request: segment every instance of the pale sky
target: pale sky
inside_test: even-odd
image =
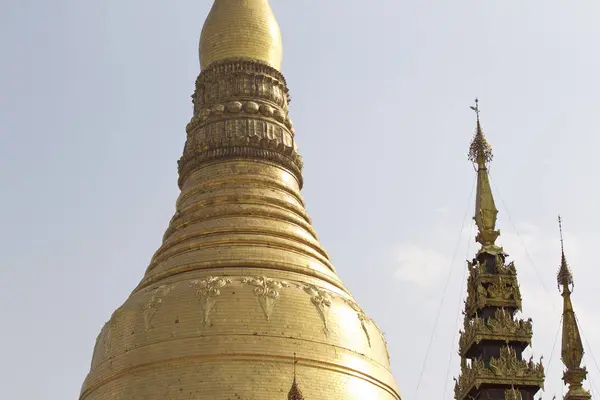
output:
[[[533,356],[543,355],[548,374],[543,399],[562,395],[560,337],[552,353],[561,312],[561,300],[555,281],[560,252],[556,214],[564,216],[567,256],[577,281],[573,299],[586,341],[586,362],[596,398],[600,396],[600,342],[600,311],[596,306],[600,262],[594,252],[600,245],[599,137],[600,127],[600,2],[593,0],[532,0],[526,1],[270,0],[284,35],[284,72],[292,92],[291,115],[305,164],[303,197],[321,239],[347,288],[387,335],[394,373],[404,400],[451,399],[460,361],[456,353],[464,290],[465,259],[472,258],[477,248],[472,227],[474,170],[465,156],[476,123],[469,107],[479,95],[484,129],[496,155],[491,170],[499,212],[500,242],[515,261],[521,282],[524,316],[534,319]],[[89,368],[95,340],[102,326],[140,280],[173,214],[178,193],[176,163],[181,154],[192,109],[190,96],[199,70],[197,40],[211,0],[104,0],[3,0],[0,15],[0,185],[0,242],[1,398],[54,400],[76,399]],[[417,393],[417,385],[441,300],[441,315]]]

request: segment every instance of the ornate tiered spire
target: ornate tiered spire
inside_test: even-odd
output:
[[[564,399],[567,400],[587,400],[591,399],[590,393],[582,387],[587,374],[586,368],[581,366],[584,351],[580,333],[571,300],[571,295],[574,284],[572,273],[567,263],[564,248],[564,242],[562,228],[562,220],[560,216],[558,218],[560,233],[561,247],[561,264],[557,276],[557,281],[560,289],[562,286],[563,306],[562,349],[561,350],[562,361],[566,368],[563,377],[564,382],[570,387]]]
[[[468,285],[468,293],[464,313],[464,326],[460,333],[459,352],[461,359],[461,373],[455,384],[455,399],[460,400],[486,398],[513,400],[531,400],[536,392],[543,386],[544,372],[541,362],[535,363],[532,359],[525,361],[522,357],[523,350],[530,345],[533,331],[531,319],[525,320],[515,319],[514,314],[521,309],[521,297],[514,262],[506,263],[507,254],[495,243],[500,233],[496,228],[497,211],[490,185],[487,167],[492,158],[491,148],[484,136],[479,117],[480,111],[477,99],[475,105],[471,107],[477,113],[477,125],[475,135],[469,150],[469,159],[476,165],[478,178],[476,199],[475,216],[478,232],[476,239],[481,245],[476,257],[468,265],[469,272]]]

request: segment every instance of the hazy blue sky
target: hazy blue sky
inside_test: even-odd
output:
[[[525,1],[271,0],[284,37],[284,71],[292,94],[291,113],[305,165],[305,200],[321,239],[348,288],[387,335],[393,366],[404,400],[452,398],[453,377],[458,373],[457,322],[464,295],[464,261],[476,252],[470,220],[474,206],[470,194],[475,174],[465,155],[474,129],[473,97],[480,96],[483,126],[496,155],[491,171],[500,210],[501,243],[517,264],[524,301],[524,316],[534,318],[534,355],[550,363],[544,400],[561,393],[559,343],[551,353],[560,318],[561,299],[554,283],[560,254],[555,214],[563,213],[568,255],[576,280],[574,303],[590,347],[585,359],[593,385],[600,390],[600,371],[591,354],[600,361],[600,312],[597,307],[600,262],[595,252],[600,244],[599,136],[600,128],[600,3],[596,1]],[[106,0],[3,0],[0,15],[0,185],[0,252],[1,398],[60,400],[76,398],[90,364],[95,339],[102,326],[139,281],[172,216],[178,192],[176,162],[181,154],[192,109],[190,97],[198,71],[197,46],[200,30],[212,1]],[[416,387],[448,272],[452,271],[437,331],[417,396]]]

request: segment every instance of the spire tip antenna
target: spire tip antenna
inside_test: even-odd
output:
[[[562,219],[559,213],[557,220],[558,218],[559,229],[561,246],[561,250],[564,255],[564,242],[562,224]]]
[[[479,102],[478,98],[475,98],[475,106],[470,106],[470,108],[475,112],[477,116],[478,121],[479,119],[480,110],[479,107]]]
[[[294,382],[296,379],[296,365],[298,361],[297,358],[296,353],[294,353],[293,356],[293,361],[294,377]]]

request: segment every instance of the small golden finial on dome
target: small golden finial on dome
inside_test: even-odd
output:
[[[488,143],[483,134],[480,122],[480,112],[478,99],[475,99],[475,106],[469,107],[476,112],[477,118],[477,125],[475,135],[470,145],[468,157],[470,161],[476,164],[478,176],[477,181],[477,185],[475,219],[478,230],[478,234],[476,240],[485,247],[495,245],[495,241],[500,233],[495,227],[498,210],[496,208],[489,180],[487,165],[492,159],[492,152],[491,147]]]
[[[279,27],[271,8],[267,0],[215,0],[202,30],[199,51],[201,68],[205,69],[214,62],[229,59],[250,59],[264,63],[276,69],[281,71],[282,53],[282,41]]]
[[[294,353],[293,363],[294,367],[293,381],[292,386],[288,394],[288,400],[304,400],[304,398],[298,386],[296,378],[296,365],[298,361],[296,357],[296,354]]]

